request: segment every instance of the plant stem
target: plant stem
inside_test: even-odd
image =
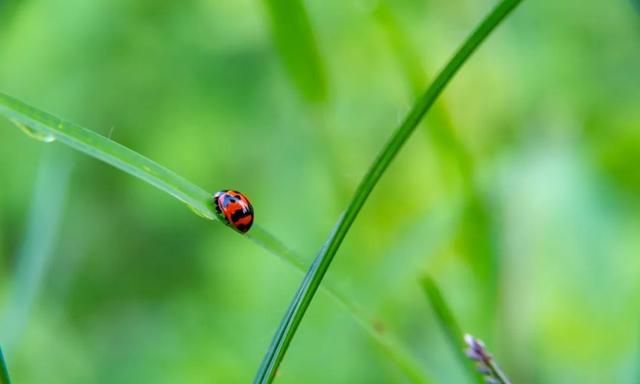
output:
[[[257,372],[254,383],[271,383],[282,360],[308,307],[343,240],[369,195],[385,171],[428,110],[448,83],[475,50],[500,23],[522,0],[502,0],[470,35],[427,90],[418,100],[408,115],[377,157],[362,180],[345,212],[338,221],[334,231],[330,235],[309,269],[294,297]]]
[[[468,348],[464,351],[467,357],[476,363],[477,370],[485,380],[487,382],[505,384],[511,384],[509,379],[499,367],[493,356],[488,351],[483,342],[469,334],[464,334],[464,340]]]
[[[487,365],[491,371],[493,375],[497,379],[500,384],[511,384],[511,382],[506,375],[500,368],[496,362],[493,359],[489,361]]]

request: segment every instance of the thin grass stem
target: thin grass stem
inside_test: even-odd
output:
[[[460,363],[467,372],[470,379],[479,384],[485,382],[478,376],[475,368],[464,353],[464,334],[450,307],[433,279],[429,276],[423,276],[420,281],[422,288],[432,307],[449,343],[454,351]]]

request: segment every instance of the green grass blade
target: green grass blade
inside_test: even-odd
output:
[[[245,236],[249,238],[262,247],[272,252],[272,253],[297,269],[304,271],[304,262],[300,257],[300,256],[290,249],[273,235],[261,227],[255,225]]]
[[[360,327],[375,343],[383,353],[385,353],[410,382],[417,384],[430,384],[432,381],[425,373],[422,367],[408,351],[392,336],[388,333],[382,333],[375,328],[372,322],[364,320],[366,318],[357,307],[351,303],[343,296],[329,286],[323,285],[327,294],[346,310]]]
[[[455,352],[456,356],[467,371],[471,380],[479,384],[484,382],[481,376],[478,375],[476,370],[472,363],[467,357],[464,352],[464,334],[440,290],[433,279],[429,276],[424,276],[420,281],[423,290],[428,299],[445,334],[448,341]]]
[[[462,329],[453,315],[440,290],[430,276],[424,276],[420,281],[422,288],[444,329],[447,336],[454,346],[464,346],[463,341],[463,334]],[[466,362],[466,357],[463,358]]]
[[[382,334],[376,330],[370,321],[365,320],[366,316],[363,315],[359,309],[336,290],[330,286],[323,284],[322,287],[327,295],[339,305],[351,316],[354,321],[364,332],[390,359],[409,381],[416,384],[428,384],[432,382],[412,355],[407,351],[393,337],[388,334]],[[302,273],[305,271],[303,262],[297,254],[288,249],[269,234],[259,231],[251,234],[251,236],[258,237],[261,243],[266,242],[271,247],[278,249],[277,255],[290,265],[297,269]]]
[[[61,119],[32,107],[25,103],[0,92],[0,115],[5,117],[17,125],[30,135],[34,137],[47,138],[47,141],[56,140],[90,156],[122,170],[158,188],[186,204],[193,212],[202,217],[211,220],[218,220],[209,202],[212,194],[159,164],[124,146],[92,131]],[[267,250],[288,260],[293,260],[291,254],[283,255],[284,250],[289,250],[272,235],[258,225],[254,225],[250,238]]]
[[[0,93],[0,114],[6,117],[24,129],[30,130],[37,135],[43,135],[54,139],[88,155],[103,161],[148,183],[173,196],[189,206],[199,215],[209,219],[216,218],[208,203],[210,193],[188,181],[170,170],[128,148],[94,132],[36,109],[6,94]]]
[[[392,50],[392,55],[400,66],[402,71],[411,89],[412,96],[416,97],[420,95],[428,84],[428,77],[422,66],[422,59],[411,42],[407,33],[403,30],[402,26],[394,16],[388,4],[389,0],[381,0],[377,4],[373,11],[373,15],[378,23],[383,29]]]
[[[354,321],[364,332],[391,360],[410,382],[417,384],[427,384],[431,382],[426,375],[423,370],[410,353],[403,348],[393,337],[386,333],[382,334],[378,332],[370,321],[365,320],[366,316],[362,314],[361,310],[335,289],[323,283],[322,287],[327,295],[339,305],[351,316]],[[302,273],[306,272],[305,271],[304,261],[294,252],[289,249],[268,233],[259,228],[256,232],[253,228],[250,234],[246,234],[264,247],[275,249],[275,254]]]
[[[32,201],[23,240],[15,259],[15,269],[11,283],[10,291],[2,323],[2,332],[5,336],[4,343],[6,350],[11,353],[19,343],[21,337],[28,324],[32,310],[40,295],[57,241],[60,223],[63,217],[72,166],[71,161],[67,153],[62,154],[47,152],[41,159],[33,191]]]
[[[395,132],[367,172],[345,212],[339,219],[335,228],[314,260],[295,295],[271,343],[254,379],[254,383],[269,383],[273,381],[277,370],[306,311],[340,245],[372,190],[398,152],[442,91],[455,74],[475,50],[500,23],[522,0],[502,0],[479,25],[466,40],[427,90],[418,100],[399,128]]]
[[[299,92],[308,102],[322,102],[326,100],[327,94],[326,77],[323,64],[320,57],[319,51],[310,21],[302,0],[264,0],[271,27],[273,39],[284,66],[286,72]]]
[[[52,138],[97,159],[101,160],[159,188],[187,204],[196,214],[209,219],[216,219],[208,204],[210,194],[206,191],[149,159],[101,135],[38,110],[5,94],[0,93],[0,114],[11,120],[32,136]],[[350,302],[331,288],[326,288],[327,293],[348,312],[357,324],[381,347],[406,375],[416,383],[427,383],[419,367],[401,347],[387,336],[379,335]],[[304,274],[306,264],[299,256],[270,233],[257,224],[246,236],[270,253],[275,255]]]
[[[10,384],[11,382],[8,371],[8,367],[4,357],[4,355],[1,346],[0,349],[0,384]]]

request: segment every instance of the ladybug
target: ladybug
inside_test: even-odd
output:
[[[215,208],[218,217],[225,223],[241,233],[245,233],[251,228],[254,218],[254,213],[253,208],[247,197],[243,194],[234,190],[223,190],[214,194],[212,202]]]

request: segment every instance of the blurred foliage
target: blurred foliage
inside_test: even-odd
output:
[[[426,271],[439,282],[465,331],[486,341],[513,382],[637,383],[640,253],[640,107],[640,17],[632,2],[558,2],[544,0],[524,3],[472,58],[444,94],[437,113],[425,120],[423,135],[412,138],[371,196],[328,274],[328,279],[361,306],[381,331],[395,333],[439,383],[462,382],[466,378],[422,294],[417,278]],[[409,0],[378,2],[307,1],[290,8],[281,1],[225,1],[15,0],[0,2],[0,89],[40,108],[103,133],[213,191],[231,187],[247,193],[255,204],[257,221],[310,260],[346,204],[362,174],[418,93],[494,2]],[[14,340],[4,351],[15,383],[249,382],[301,277],[300,273],[223,227],[204,221],[164,194],[108,166],[59,146],[31,140],[8,122],[0,120],[0,324],[8,322],[21,248],[39,239],[27,236],[38,171],[51,156],[71,156],[74,164],[68,183],[64,206],[38,293],[20,336],[0,328],[0,342]],[[278,374],[278,383],[404,383],[407,379],[332,300],[322,293],[315,300]],[[310,116],[315,100],[323,100],[320,118]],[[308,18],[308,31],[295,17]],[[310,59],[317,66],[303,70]]]
[[[327,95],[327,87],[323,64],[320,57],[311,25],[302,0],[265,0],[264,2],[270,21],[273,40],[287,72],[302,96],[310,102],[325,102]]]

